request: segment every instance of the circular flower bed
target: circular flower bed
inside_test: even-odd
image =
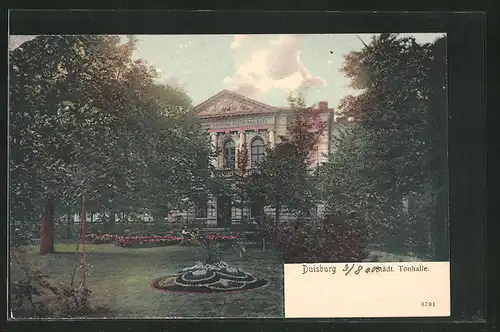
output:
[[[214,293],[240,291],[250,290],[267,285],[267,280],[253,277],[252,275],[236,269],[221,261],[213,264],[204,264],[200,262],[193,266],[182,270],[176,275],[158,278],[153,283],[153,287],[160,290],[176,292],[207,293]]]

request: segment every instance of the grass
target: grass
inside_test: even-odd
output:
[[[87,278],[87,285],[92,290],[91,302],[94,306],[107,307],[113,312],[113,318],[197,318],[201,317],[212,318],[283,317],[283,265],[272,251],[263,252],[259,249],[248,248],[246,257],[241,258],[238,253],[225,255],[223,260],[232,266],[237,267],[257,277],[263,277],[270,281],[268,285],[261,288],[240,293],[224,294],[183,294],[163,292],[153,289],[150,284],[155,278],[175,273],[181,268],[191,266],[198,260],[197,249],[193,247],[173,246],[150,248],[123,248],[112,245],[87,245],[87,263],[90,268],[90,274]],[[29,259],[33,266],[50,275],[50,282],[69,282],[75,255],[75,244],[61,244],[55,246],[56,254],[40,256],[35,250],[29,253]],[[20,275],[14,264],[11,270],[11,279],[16,280]],[[81,271],[77,271],[77,276],[81,281]]]
[[[238,253],[224,255],[223,260],[233,266],[241,269],[257,277],[262,277],[268,280],[269,284],[261,288],[240,293],[222,294],[184,294],[159,291],[151,287],[152,281],[159,277],[176,273],[179,269],[193,265],[199,258],[197,247],[174,246],[139,248],[123,248],[112,245],[98,245],[88,244],[87,249],[87,263],[90,274],[87,278],[87,285],[92,290],[91,303],[94,307],[104,307],[112,312],[112,318],[230,318],[280,318],[284,316],[283,301],[283,263],[272,250],[264,252],[259,248],[247,248],[247,255],[241,259]],[[49,275],[52,283],[69,282],[75,257],[75,244],[59,243],[55,245],[56,254],[39,256],[36,247],[27,254],[32,265]],[[419,261],[416,257],[391,254],[383,251],[372,251],[371,254],[377,256],[379,262]],[[13,264],[11,270],[11,280],[19,280],[21,271]],[[77,281],[81,280],[81,271],[77,271]]]

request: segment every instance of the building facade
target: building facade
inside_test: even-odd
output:
[[[224,90],[198,105],[192,110],[193,114],[201,120],[204,127],[210,135],[213,149],[218,152],[217,157],[212,160],[213,165],[217,172],[230,180],[238,166],[238,155],[246,144],[247,158],[247,170],[251,172],[264,157],[267,145],[271,147],[280,142],[280,136],[286,136],[288,126],[293,120],[294,113],[291,108],[271,106],[230,91]],[[167,217],[169,221],[174,222],[179,221],[191,227],[218,227],[223,228],[240,223],[245,220],[251,222],[265,214],[274,215],[274,211],[271,207],[251,206],[242,208],[236,207],[231,197],[219,197],[211,196],[207,201],[194,204],[193,208],[186,211],[171,211]],[[316,151],[312,151],[312,167],[316,167],[327,160],[327,155],[334,152],[332,145],[332,137],[337,135],[340,131],[355,124],[344,117],[336,119],[334,109],[328,107],[327,101],[320,101],[315,111],[327,125],[320,137]],[[402,197],[402,212],[406,213],[415,208],[415,192]],[[99,213],[92,216],[87,215],[87,222],[99,222],[100,218]],[[321,215],[324,210],[324,205],[320,203],[312,214]],[[145,214],[138,217],[145,222],[153,221],[149,215]],[[291,214],[285,210],[280,213],[283,219],[292,218]],[[74,218],[75,223],[79,222],[80,217],[76,214]],[[116,219],[121,220],[117,214]]]
[[[267,145],[272,147],[279,142],[281,136],[287,136],[287,127],[293,120],[294,111],[290,108],[271,106],[227,90],[223,90],[195,107],[192,111],[194,115],[200,119],[205,129],[210,133],[213,149],[218,152],[218,157],[213,159],[213,165],[218,173],[230,179],[234,171],[238,166],[237,156],[245,144],[248,153],[247,158],[247,168],[250,172],[264,157]],[[244,208],[237,208],[233,203],[230,197],[211,197],[205,202],[200,202],[191,209],[186,211],[172,211],[167,218],[172,222],[180,220],[191,227],[219,227],[223,228],[247,220],[251,222],[264,214],[274,214],[274,210],[269,207],[251,206]],[[345,123],[335,120],[333,109],[328,107],[327,101],[320,101],[316,109],[317,113],[327,126],[320,137],[316,151],[312,151],[312,168],[327,160],[327,154],[331,152],[331,138]],[[290,218],[291,214],[284,210],[281,214],[283,219]],[[324,207],[320,204],[314,213],[320,215]],[[92,217],[87,215],[87,221],[100,219],[98,214]],[[146,222],[153,220],[150,216],[144,215],[140,218]],[[75,215],[75,222],[79,222],[79,216]]]
[[[238,155],[245,145],[247,153],[247,168],[251,171],[264,157],[267,145],[272,147],[279,142],[281,136],[286,136],[288,126],[293,120],[293,110],[289,108],[270,106],[230,91],[224,90],[193,108],[193,114],[201,120],[206,130],[210,133],[213,149],[218,152],[218,157],[213,160],[214,166],[222,175],[230,177],[234,169],[238,168]],[[252,206],[240,209],[234,206],[230,197],[211,197],[206,204],[199,204],[192,213],[185,213],[185,218],[193,224],[202,224],[208,227],[226,227],[231,224],[240,222],[245,219],[251,221],[265,213],[275,213],[272,209],[266,207]],[[328,107],[328,102],[320,101],[316,109],[323,122],[327,123],[327,129],[322,133],[316,151],[313,151],[313,167],[325,161],[330,150],[330,139],[335,130],[334,119],[334,110]],[[284,210],[283,218],[288,218],[289,214]]]

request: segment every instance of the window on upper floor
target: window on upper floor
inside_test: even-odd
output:
[[[233,141],[229,140],[224,143],[223,148],[224,167],[227,168],[234,169],[235,165],[235,145]]]
[[[256,138],[252,141],[251,146],[251,163],[252,167],[259,164],[264,159],[265,153],[265,146],[264,141],[260,138]]]

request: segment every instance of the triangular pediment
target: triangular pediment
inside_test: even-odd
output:
[[[212,117],[232,116],[237,115],[273,113],[279,111],[274,107],[270,106],[233,92],[227,90],[223,90],[197,106],[193,110],[193,114],[201,118]]]

